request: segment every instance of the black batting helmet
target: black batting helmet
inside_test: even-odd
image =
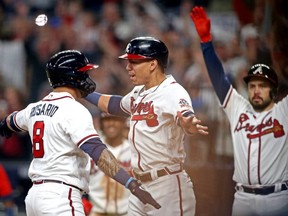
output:
[[[161,41],[153,37],[136,37],[129,42],[126,48],[126,53],[123,55],[119,56],[119,58],[124,59],[132,59],[136,60],[141,59],[154,59],[158,60],[158,61],[163,68],[166,68],[168,63],[168,49],[165,44]]]
[[[243,78],[246,84],[248,84],[249,80],[253,77],[261,77],[266,79],[270,81],[273,86],[276,87],[278,86],[278,79],[277,75],[274,70],[270,67],[264,64],[256,64],[252,66],[248,72],[247,76],[246,76]]]
[[[46,72],[50,85],[54,88],[62,86],[67,86],[76,88],[80,90],[82,97],[84,97],[96,90],[96,84],[90,77],[86,72],[94,68],[98,68],[98,65],[90,64],[88,60],[84,54],[76,50],[65,50],[67,51],[62,51],[52,56],[46,65]]]

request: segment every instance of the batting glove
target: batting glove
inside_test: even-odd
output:
[[[142,188],[140,183],[134,179],[135,180],[132,180],[128,186],[128,188],[131,192],[133,194],[142,202],[145,204],[150,204],[156,208],[157,209],[161,208],[161,207],[154,199],[149,192],[148,192]]]
[[[210,20],[207,16],[203,8],[202,7],[198,7],[196,6],[191,10],[190,15],[191,18],[194,23],[196,29],[199,36],[201,40],[201,42],[208,42],[212,40],[212,36],[210,32],[211,25]]]
[[[1,120],[0,125],[0,135],[5,137],[7,138],[11,137],[12,133],[13,133],[8,127],[6,120],[6,118],[5,118]]]

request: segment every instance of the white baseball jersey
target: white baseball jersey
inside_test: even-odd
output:
[[[112,179],[107,176],[93,163],[92,164],[90,177],[89,190],[90,188],[89,197],[93,205],[92,211],[98,213],[121,214],[127,213],[128,205],[128,198],[131,192],[124,187],[124,186]],[[131,163],[130,165],[131,155],[130,148],[128,140],[125,139],[122,144],[116,147],[113,147],[107,144],[106,144],[108,148],[113,154],[116,158],[119,163],[127,172],[131,172]]]
[[[28,131],[32,141],[33,159],[29,168],[28,174],[32,181],[37,181],[45,179],[59,180],[76,186],[88,192],[88,181],[90,169],[90,157],[79,148],[85,141],[98,136],[96,131],[93,126],[92,117],[89,111],[81,104],[74,99],[69,93],[61,92],[52,92],[42,100],[38,102],[30,104],[23,110],[18,112],[14,118],[14,122],[17,127],[24,131]]]
[[[287,117],[288,111],[288,98],[287,96],[280,102],[274,105],[274,106],[271,110],[259,113],[255,112],[248,100],[244,98],[231,87],[223,104],[224,109],[229,119],[233,142],[234,154],[234,159],[235,169],[233,179],[236,182],[248,185],[270,185],[283,182],[288,180],[288,138],[287,134],[288,128],[288,121]]]
[[[131,156],[131,165],[134,170],[145,171],[162,168],[170,165],[184,163],[186,154],[185,154],[183,141],[184,137],[184,132],[181,127],[176,124],[177,111],[184,113],[188,111],[194,112],[189,94],[187,92],[182,86],[178,84],[172,76],[168,75],[166,79],[159,85],[145,91],[143,86],[137,86],[121,100],[121,107],[123,110],[131,115],[129,137],[131,144],[132,155]]]

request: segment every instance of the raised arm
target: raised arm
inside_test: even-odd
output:
[[[201,42],[201,47],[203,55],[208,72],[210,79],[218,97],[221,103],[223,103],[231,85],[231,83],[225,73],[222,65],[214,49],[212,42],[212,36],[210,30],[211,26],[210,21],[202,7],[194,7],[191,12],[190,16],[195,25],[196,30],[200,38]]]

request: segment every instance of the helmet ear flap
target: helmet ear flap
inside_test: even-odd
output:
[[[277,87],[273,87],[270,91],[270,97],[273,101],[276,97],[278,92],[278,88]]]
[[[51,57],[46,66],[46,71],[47,77],[51,87],[55,88],[62,86],[67,86],[77,88],[81,92],[81,96],[84,97],[96,90],[96,84],[90,77],[87,73],[87,71],[98,67],[97,65],[90,64],[88,60],[84,54],[76,50],[66,50],[58,53]]]

